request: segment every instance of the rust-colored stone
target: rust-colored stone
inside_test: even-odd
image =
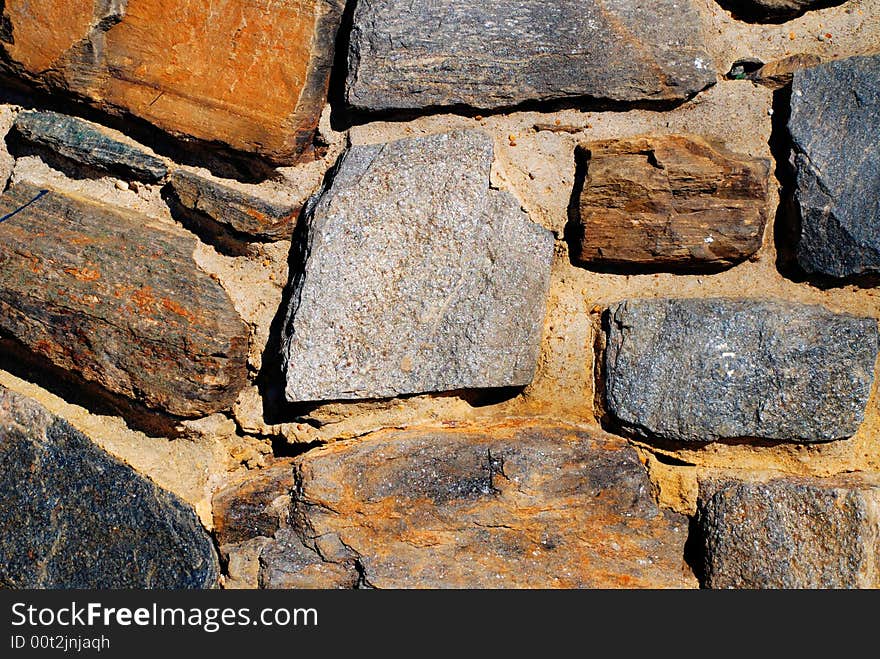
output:
[[[213,499],[214,521],[215,532],[220,545],[239,542],[260,536],[271,537],[287,520],[287,512],[290,502],[289,496],[294,486],[294,469],[290,461],[282,461],[258,472],[247,480],[230,486],[217,493]]]
[[[261,155],[276,163],[292,163],[311,143],[324,104],[342,6],[342,0],[100,0],[5,0],[0,33],[1,67],[44,87],[71,92],[110,113],[135,115],[179,137],[194,138]]]
[[[732,153],[722,145],[700,136],[674,135],[591,142],[580,146],[579,155],[586,166],[586,174],[579,200],[579,218],[572,247],[574,259],[584,264],[649,266],[659,268],[714,268],[730,266],[751,256],[759,249],[764,231],[769,169],[769,161]]]
[[[494,428],[483,432],[428,431],[386,432],[355,443],[341,443],[306,453],[296,460],[296,489],[292,492],[291,527],[281,529],[262,551],[260,579],[262,586],[295,587],[463,588],[694,587],[697,582],[683,560],[688,519],[658,509],[646,472],[634,451],[620,438],[562,428],[530,426]]]
[[[51,363],[109,391],[178,416],[199,416],[230,407],[245,382],[249,332],[223,288],[197,267],[192,257],[196,241],[185,232],[155,227],[147,217],[19,182],[0,198],[0,330]]]

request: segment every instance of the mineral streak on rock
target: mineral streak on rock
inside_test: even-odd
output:
[[[215,585],[220,570],[210,538],[199,524],[196,513],[176,496],[160,488],[96,446],[88,437],[53,415],[35,401],[0,387],[0,528],[0,587],[55,589],[209,588]]]
[[[580,157],[585,158],[587,171],[579,201],[580,215],[572,257],[584,264],[648,266],[662,268],[714,268],[730,266],[751,256],[760,248],[764,230],[769,170],[769,161],[736,154],[705,137],[676,135],[590,142],[580,146]]]
[[[776,478],[767,482],[708,480],[701,482],[698,504],[698,518],[704,585],[711,588],[823,588],[880,588],[880,580],[876,568],[880,555],[880,482],[876,474],[840,476],[830,479],[795,477]]]
[[[726,439],[757,438],[776,441],[819,442],[851,437],[862,423],[871,390],[878,349],[877,319],[832,313],[822,307],[783,302],[742,299],[641,299],[624,301],[609,309],[607,345],[605,359],[607,409],[623,429],[641,436],[687,442],[707,442]]]
[[[107,390],[179,416],[202,416],[231,406],[245,381],[249,331],[221,286],[198,268],[192,258],[195,240],[186,233],[151,225],[150,218],[50,190],[44,193],[27,183],[18,183],[0,198],[0,282],[0,330],[49,362]]]
[[[364,440],[311,451],[298,458],[291,528],[282,530],[261,555],[261,581],[264,586],[415,588],[634,587],[667,588],[694,587],[696,582],[683,560],[687,518],[658,510],[647,475],[635,452],[622,439],[560,428],[526,427],[486,433],[439,431],[386,432]]]
[[[324,105],[343,0],[102,0],[4,0],[0,36],[1,68],[46,88],[69,92],[107,112],[141,118],[176,136],[191,138],[261,155],[276,163],[292,163],[310,146]]]
[[[23,140],[34,145],[47,148],[52,152],[92,168],[119,175],[124,178],[153,182],[161,181],[169,172],[165,162],[137,145],[113,136],[109,130],[91,122],[50,111],[18,113],[13,128]]]
[[[553,247],[553,234],[532,223],[511,194],[488,188],[494,146],[490,137],[478,131],[463,131],[353,148],[341,158],[329,187],[309,205],[306,245],[294,247],[303,251],[304,265],[294,275],[283,349],[288,401],[393,397],[404,394],[484,387],[524,386],[530,382],[535,371],[546,304]]]
[[[880,150],[877,146],[877,135],[880,129],[880,55],[846,58],[799,71],[794,74],[791,101],[791,116],[788,125],[793,147],[792,159],[796,177],[795,203],[799,212],[801,232],[797,253],[798,263],[806,272],[840,278],[857,275],[880,273]]]
[[[301,206],[278,203],[239,191],[222,183],[179,168],[171,176],[170,183],[178,201],[188,210],[198,213],[236,233],[257,239],[276,241],[290,238],[293,232],[296,216],[300,210]]]
[[[588,97],[615,102],[682,102],[715,82],[712,61],[702,43],[698,15],[690,0],[661,0],[648,4],[631,0],[598,1],[594,0],[500,0],[478,3],[455,0],[360,0],[355,9],[348,58],[347,103],[360,111],[414,110],[439,106],[464,106],[481,109],[504,108],[531,101],[547,101]]]

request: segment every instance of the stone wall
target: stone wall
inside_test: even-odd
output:
[[[880,307],[880,1],[732,0],[593,1],[327,0],[298,1],[8,0],[0,3],[0,180],[0,587],[442,588],[451,587],[877,587],[880,552],[880,409],[876,385]]]

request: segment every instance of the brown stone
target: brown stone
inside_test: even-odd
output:
[[[715,269],[729,266],[747,259],[759,249],[764,231],[769,169],[769,161],[732,153],[722,145],[703,136],[673,135],[590,142],[579,146],[579,156],[587,169],[579,199],[579,220],[576,224],[572,249],[574,259],[587,265],[632,265],[659,268]]]
[[[290,502],[290,494],[294,486],[294,474],[293,465],[288,461],[282,461],[257,472],[241,483],[237,483],[218,492],[213,498],[214,528],[220,545],[240,542],[258,537],[271,537],[282,525],[287,523],[287,512]]]
[[[50,363],[114,393],[179,416],[202,416],[231,406],[245,381],[249,332],[223,288],[197,267],[192,257],[196,242],[188,233],[154,224],[148,217],[50,190],[44,192],[24,182],[9,188],[0,201],[0,331]]]
[[[3,7],[0,47],[4,56],[0,67],[47,88],[70,92],[110,113],[139,117],[177,136],[214,142],[242,151],[259,153],[275,163],[291,163],[310,145],[324,105],[336,36],[342,9],[342,0],[296,0],[280,3],[269,0],[231,0],[227,2],[183,0],[5,0]]]
[[[354,443],[339,443],[307,453],[296,460],[296,488],[291,509],[291,527],[281,529],[262,552],[260,580],[264,587],[496,588],[646,587],[695,587],[696,581],[683,560],[688,523],[685,517],[659,510],[648,477],[635,452],[620,438],[562,428],[531,426],[498,428],[484,432],[454,431],[388,431]]]
[[[753,73],[746,75],[747,79],[772,89],[777,89],[792,83],[794,73],[799,70],[819,65],[822,61],[819,56],[812,54],[797,54],[782,59],[769,62]]]

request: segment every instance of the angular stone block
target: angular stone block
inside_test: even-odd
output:
[[[579,222],[576,227],[572,256],[582,264],[647,266],[657,268],[682,268],[697,269],[728,267],[751,256],[760,248],[764,231],[769,169],[769,161],[731,153],[722,145],[698,136],[674,135],[591,142],[581,145],[579,152],[586,165],[586,175],[579,201]]]
[[[845,58],[795,72],[791,102],[791,116],[788,125],[793,145],[792,159],[796,172],[795,202],[800,216],[801,235],[797,248],[797,262],[808,273],[837,277],[880,273],[880,151],[877,147],[877,136],[880,128],[880,55]]]
[[[98,447],[87,437],[32,400],[0,387],[0,528],[0,586],[11,588],[79,589],[208,588],[215,585],[220,570],[212,543],[192,508]]]
[[[880,587],[876,566],[880,556],[880,479],[877,474],[840,476],[831,479],[796,477],[777,478],[766,482],[725,481],[701,481],[698,511],[704,583],[709,588],[818,588],[827,589]]]
[[[343,6],[342,0],[299,0],[282,3],[264,0],[8,0],[3,3],[0,68],[54,91],[68,92],[108,112],[141,118],[178,137],[199,139],[242,151],[258,153],[275,163],[291,163],[311,144],[325,102],[336,37]]]
[[[241,191],[219,182],[179,168],[172,175],[169,182],[178,202],[187,210],[201,215],[236,234],[251,238],[270,241],[289,239],[293,233],[296,217],[302,205],[291,205],[282,201],[276,202]]]
[[[53,153],[95,169],[118,175],[123,178],[154,182],[161,181],[169,172],[165,162],[133,142],[124,140],[106,128],[85,120],[49,111],[35,112],[22,112],[17,115],[13,126],[17,135],[30,144],[49,149]]]
[[[355,8],[348,59],[347,102],[358,111],[420,110],[437,106],[463,106],[482,109],[499,109],[531,101],[547,101],[588,97],[615,102],[673,102],[686,100],[716,81],[711,58],[702,44],[698,14],[689,0],[659,0],[648,6],[633,0],[619,0],[612,3],[595,0],[500,0],[478,3],[455,0],[360,0]]]
[[[403,394],[483,387],[525,386],[535,372],[546,303],[553,246],[552,234],[531,222],[511,194],[488,188],[494,146],[490,137],[478,131],[461,131],[376,145],[352,147],[340,160],[328,188],[313,202],[306,216],[308,234],[293,260],[305,259],[300,271],[295,272],[282,352],[286,376],[286,396],[289,401],[394,397]]]
[[[607,409],[623,428],[638,435],[682,442],[750,438],[779,441],[818,442],[852,437],[863,420],[872,385],[878,350],[877,319],[832,313],[822,307],[774,301],[739,299],[643,299],[623,301],[609,309],[607,344],[604,362]]]
[[[261,582],[264,586],[416,588],[538,588],[613,587],[678,588],[695,587],[696,581],[683,559],[688,523],[685,517],[659,510],[646,472],[632,448],[618,438],[553,427],[519,427],[488,434],[475,432],[417,431],[383,433],[361,441],[335,444],[297,457],[297,488],[293,495],[290,528],[282,530],[262,552]]]
[[[9,188],[0,200],[0,330],[49,362],[111,392],[178,416],[203,416],[231,406],[245,382],[249,331],[222,287],[196,266],[192,256],[196,241],[188,234],[158,225],[150,218],[51,190],[42,191],[24,182]]]

